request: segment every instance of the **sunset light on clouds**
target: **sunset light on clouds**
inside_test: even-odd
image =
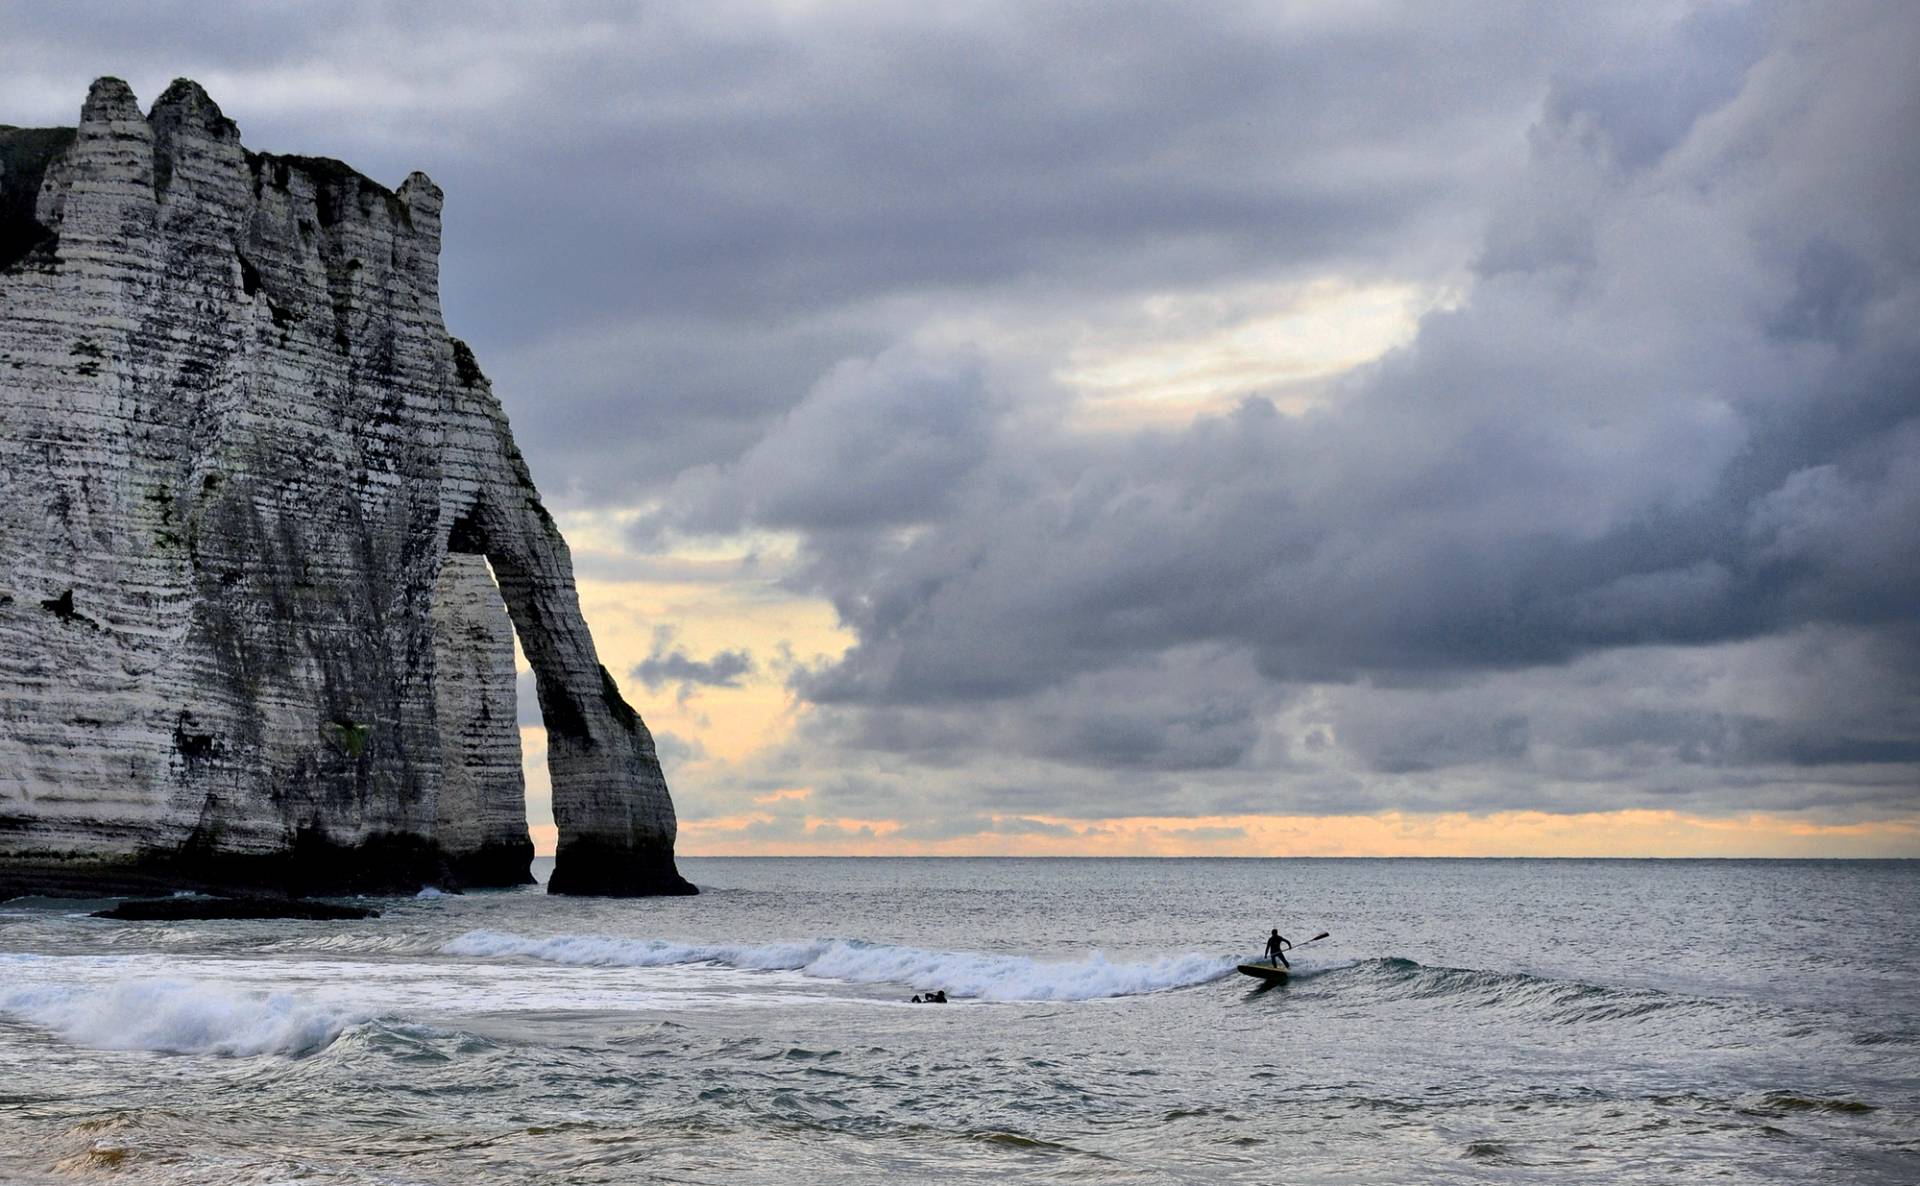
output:
[[[960,0],[229,0],[0,0],[0,1064],[0,1182],[683,1183],[1318,1183],[1920,1183],[1920,134],[1920,0]]]
[[[442,276],[448,324],[481,358],[573,551],[584,609],[607,666],[653,730],[678,810],[682,853],[1741,855],[1920,856],[1920,264],[1913,243],[1914,138],[1859,151],[1858,129],[1913,127],[1914,22],[1868,6],[1659,4],[1510,7],[1462,21],[1450,6],[1257,5],[1115,11],[905,8],[864,23],[837,5],[798,5],[771,22],[728,4],[551,21],[515,7],[437,38],[444,5],[406,6],[341,23],[300,8],[186,39],[122,33],[111,64],[148,95],[178,73],[204,79],[256,146],[339,155],[391,182],[423,167],[447,190]],[[83,29],[22,12],[33,65],[0,81],[12,119],[62,120],[104,60]],[[539,715],[523,675],[520,714],[536,842],[553,844]]]

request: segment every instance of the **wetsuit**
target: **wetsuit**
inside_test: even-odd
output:
[[[1271,962],[1290,968],[1290,964],[1286,959],[1282,951],[1282,945],[1291,946],[1290,942],[1286,940],[1275,931],[1269,938],[1266,945],[1266,952]]]

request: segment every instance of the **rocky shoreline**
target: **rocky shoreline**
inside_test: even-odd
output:
[[[124,921],[252,920],[277,919],[323,921],[359,920],[381,916],[377,909],[332,903],[285,899],[255,898],[169,899],[128,899],[108,909],[91,912],[91,917]]]

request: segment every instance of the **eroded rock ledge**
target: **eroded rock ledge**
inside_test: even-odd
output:
[[[444,329],[437,290],[442,192],[420,172],[392,191],[332,160],[253,153],[200,86],[177,80],[145,115],[124,82],[99,79],[75,129],[0,129],[0,894],[262,887],[282,892],[406,891],[424,884],[524,884],[529,860],[510,658],[515,633],[534,671],[547,732],[559,846],[554,893],[693,893],[673,863],[675,817],[650,734],[600,663],[578,606],[570,558],[474,355]]]

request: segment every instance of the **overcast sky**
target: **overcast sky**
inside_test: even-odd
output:
[[[1920,855],[1920,6],[1908,3],[1252,4],[325,4],[0,4],[0,122],[71,125],[92,77],[119,74],[149,103],[175,75],[202,81],[255,149],[339,157],[389,185],[422,168],[447,191],[443,286],[450,330],[471,342],[575,548],[587,610],[606,657],[659,736],[689,851],[1214,852],[1798,852]],[[543,781],[537,711],[526,717],[537,817]]]

